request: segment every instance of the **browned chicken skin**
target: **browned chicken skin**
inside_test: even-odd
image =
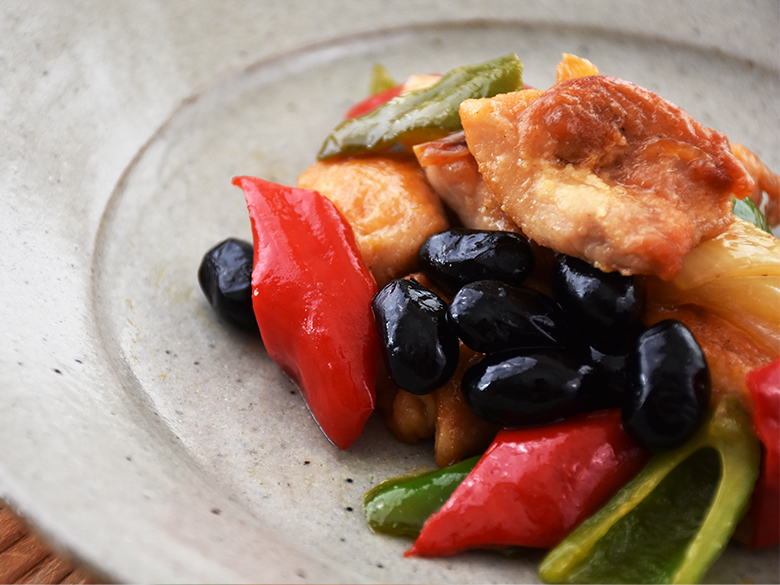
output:
[[[441,139],[417,145],[414,149],[417,160],[424,169],[429,184],[447,206],[456,214],[466,228],[514,231],[520,230],[494,200],[479,172],[478,165],[468,149],[463,132],[457,132]]]
[[[755,205],[762,209],[769,224],[774,227],[780,225],[780,176],[769,169],[769,167],[760,160],[757,155],[743,145],[732,142],[731,147],[732,151],[744,165],[755,181],[756,186],[751,198]]]
[[[754,191],[754,181],[730,149],[726,136],[703,126],[678,107],[633,83],[606,76],[594,75],[561,82],[544,92],[523,91],[479,100],[468,100],[461,105],[461,116],[468,145],[495,200],[524,233],[542,245],[586,260],[603,270],[656,275],[666,280],[675,277],[687,252],[702,240],[720,234],[732,221],[730,195],[744,198]]]
[[[420,168],[413,160],[386,156],[367,156],[314,162],[298,177],[297,187],[318,191],[331,201],[351,224],[359,250],[380,289],[393,279],[405,275],[416,268],[417,252],[424,241],[431,235],[448,227],[444,209],[439,199],[429,186]]]

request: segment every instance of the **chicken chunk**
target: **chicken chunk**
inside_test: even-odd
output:
[[[468,148],[463,132],[458,132],[440,139],[414,146],[414,151],[419,163],[424,169],[429,183],[445,204],[455,213],[462,224],[467,228],[512,231],[520,230],[494,200],[483,180],[475,160]]]
[[[561,82],[544,92],[521,91],[462,103],[460,111],[467,143],[494,198],[526,235],[540,244],[583,259],[607,272],[617,270],[625,274],[654,274],[666,280],[675,277],[688,250],[728,228],[732,220],[730,195],[743,199],[754,191],[754,181],[731,151],[725,135],[701,125],[680,108],[649,91],[631,83],[611,77],[594,75]]]
[[[414,151],[421,166],[425,169],[426,177],[434,190],[454,213],[465,227],[476,229],[488,229],[520,232],[518,227],[494,199],[480,175],[478,166],[466,143],[464,132],[460,131],[440,139],[414,146]],[[598,69],[592,62],[574,55],[565,53],[556,68],[556,78],[557,82],[584,76],[600,74]],[[527,98],[534,98],[541,94],[537,90],[523,95]]]
[[[777,227],[780,223],[780,177],[761,161],[757,155],[742,144],[732,143],[731,150],[744,165],[755,181],[756,185],[755,189],[751,196],[751,200],[763,211],[770,226]]]
[[[600,75],[599,69],[590,61],[572,54],[564,53],[561,60],[556,67],[556,82],[560,82],[572,79],[593,75]]]
[[[318,191],[334,203],[353,228],[357,245],[365,262],[381,288],[393,279],[415,269],[418,249],[428,237],[449,227],[441,201],[429,186],[420,167],[413,160],[383,156],[370,156],[316,162],[306,169],[297,180],[298,187]]]
[[[458,370],[446,384],[432,393],[422,396],[415,395],[396,388],[392,402],[386,410],[386,421],[389,429],[396,439],[411,444],[434,437],[434,451],[436,465],[441,468],[454,464],[466,458],[483,452],[490,444],[499,430],[497,426],[477,417],[465,401],[461,388],[462,377],[465,371],[480,360],[482,356],[474,352],[461,343]]]

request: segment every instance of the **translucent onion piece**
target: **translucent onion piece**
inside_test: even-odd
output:
[[[680,274],[672,282],[663,282],[658,279],[648,279],[650,301],[669,306],[679,306],[693,304],[704,307],[750,335],[756,343],[775,354],[780,355],[780,241],[746,221],[736,219],[731,228],[725,233],[694,248],[687,256]]]
[[[680,290],[690,290],[710,281],[726,278],[738,278],[769,275],[780,276],[780,240],[759,229],[749,222],[737,218],[727,231],[712,239],[702,243],[690,251],[686,257],[681,271],[671,283]],[[779,306],[775,305],[776,312]]]
[[[747,332],[758,342],[762,342],[768,348],[780,352],[780,275],[743,278],[728,278],[709,282],[696,290],[696,298],[692,300]]]

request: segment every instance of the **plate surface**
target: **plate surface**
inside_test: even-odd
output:
[[[179,3],[102,8],[106,31],[69,14],[58,16],[87,32],[78,37],[60,22],[58,39],[44,38],[45,25],[58,22],[55,5],[46,19],[12,8],[7,11],[40,47],[25,64],[17,53],[9,62],[26,65],[5,94],[18,133],[3,156],[2,195],[13,213],[2,220],[2,238],[14,252],[2,290],[7,334],[1,344],[0,435],[9,447],[0,456],[0,492],[59,545],[114,579],[128,581],[534,582],[538,552],[516,561],[481,552],[435,561],[402,559],[408,542],[371,534],[362,518],[362,493],[383,479],[432,466],[432,444],[403,445],[391,439],[379,420],[371,420],[360,440],[346,452],[337,451],[319,432],[296,389],[267,357],[259,340],[218,321],[204,300],[195,277],[203,252],[229,235],[251,240],[243,195],[229,180],[243,173],[290,184],[313,159],[322,139],[352,103],[364,96],[373,63],[381,63],[399,80],[414,72],[441,71],[515,51],[524,62],[526,83],[547,88],[562,51],[590,58],[603,72],[634,81],[670,99],[702,121],[755,150],[772,168],[780,168],[780,74],[777,56],[780,9],[772,2],[752,4],[728,23],[729,4],[662,4],[640,17],[605,1],[597,13],[569,3],[528,4],[527,11],[497,2],[478,12],[463,3],[438,11],[423,3],[399,16],[388,3],[376,11],[338,2],[353,20],[315,13],[307,5],[253,7],[250,15],[228,6],[185,20]],[[719,582],[778,582],[778,549],[753,554],[733,544],[708,577]],[[30,110],[38,104],[49,123],[37,121]]]

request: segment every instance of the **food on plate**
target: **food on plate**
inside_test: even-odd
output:
[[[442,203],[428,184],[418,165],[413,161],[384,156],[315,162],[298,177],[297,186],[326,194],[352,226],[357,244],[363,258],[380,288],[394,279],[410,273],[416,267],[416,258],[419,248],[428,237],[447,228],[449,224]]]
[[[457,292],[463,285],[490,277],[498,279],[508,284],[521,285],[534,269],[536,260],[528,240],[516,233],[496,230],[487,231],[464,228],[454,228],[449,230],[440,232],[428,238],[419,249],[418,258],[420,269],[434,281],[437,287],[451,295]]]
[[[450,497],[455,490],[472,471],[481,456],[474,456],[447,466],[414,476],[398,478],[386,481],[369,491],[365,496],[365,510],[368,523],[375,532],[399,536],[417,537],[428,518],[440,508]]]
[[[706,413],[711,397],[711,383],[709,367],[703,351],[690,330],[680,321],[667,319],[647,328],[638,337],[628,365],[629,370],[622,403],[623,425],[626,431],[643,447],[649,451],[660,452],[682,445],[695,433]]]
[[[639,327],[646,308],[646,294],[637,279],[616,272],[606,273],[578,258],[561,255],[554,264],[552,279],[553,295],[564,309],[568,317],[577,328],[591,332],[589,336],[591,345],[607,353],[613,353],[626,345],[630,341],[629,337],[636,334]]]
[[[208,251],[204,256],[198,271],[198,279],[201,287],[209,302],[220,316],[247,329],[257,329],[257,324],[252,305],[252,291],[251,286],[253,251],[253,244],[234,238],[227,238]]]
[[[364,263],[357,248],[351,227],[330,201],[315,191],[284,187],[251,177],[236,177],[233,182],[245,192],[253,232],[254,252],[252,279],[253,306],[266,351],[283,370],[300,386],[310,410],[327,437],[340,448],[346,449],[358,438],[375,405],[374,380],[377,372],[378,340],[369,305],[376,290],[376,283]]]
[[[619,411],[610,410],[588,413],[552,424],[528,428],[502,430],[486,453],[443,505],[424,524],[407,556],[447,556],[473,548],[519,546],[545,548],[554,547],[576,526],[604,505],[615,491],[638,473],[650,457],[621,428]]]
[[[780,224],[780,176],[770,170],[768,166],[761,161],[758,156],[743,145],[734,142],[731,146],[732,151],[743,164],[755,181],[755,188],[750,198],[756,206],[762,206],[767,223],[773,226]],[[764,202],[764,195],[768,197]]]
[[[780,451],[780,361],[775,361],[764,367],[750,372],[746,378],[752,398],[754,429],[764,448],[759,477],[752,495],[750,508],[740,528],[739,536],[753,548],[760,548],[776,545],[780,539]]]
[[[540,566],[540,577],[550,583],[573,582],[616,582],[699,583],[710,565],[720,556],[743,514],[758,473],[760,446],[752,431],[750,419],[732,395],[722,401],[693,438],[682,447],[656,455],[611,501],[581,524],[549,553]]]
[[[380,345],[388,375],[400,387],[413,394],[425,395],[444,385],[454,374],[459,357],[458,337],[448,324],[448,305],[431,290],[423,286],[413,278],[395,280],[383,288],[372,300],[372,308],[380,338]]]
[[[495,436],[498,430],[496,425],[478,416],[468,404],[462,390],[463,376],[470,368],[482,359],[482,355],[475,352],[460,341],[457,368],[451,378],[441,387],[428,394],[418,395],[401,389],[387,376],[380,376],[377,382],[377,392],[378,408],[384,416],[387,427],[396,439],[405,443],[413,444],[422,440],[434,438],[434,463],[441,468],[458,462],[475,454],[483,453]],[[427,282],[422,274],[417,274],[418,282]]]
[[[678,272],[685,254],[699,242],[717,235],[731,223],[732,194],[740,200],[754,192],[754,180],[732,153],[725,135],[701,126],[684,111],[651,92],[629,82],[602,75],[591,75],[558,83],[545,92],[509,92],[490,99],[464,101],[460,109],[467,143],[495,200],[530,239],[559,252],[583,258],[602,270],[636,274],[653,274],[669,280]]]
[[[317,156],[322,160],[351,153],[383,150],[396,144],[412,145],[445,135],[450,131],[462,127],[457,107],[464,99],[490,96],[522,88],[522,64],[515,54],[511,54],[483,63],[454,69],[432,85],[405,93],[358,117],[347,118],[326,138]]]
[[[522,65],[515,55],[398,83],[376,68],[375,93],[356,105],[324,141],[316,159],[292,188],[245,176],[233,181],[245,191],[253,232],[253,257],[238,272],[252,271],[252,307],[268,354],[298,383],[320,429],[342,450],[353,444],[376,406],[394,437],[409,444],[432,438],[436,471],[382,482],[364,496],[368,524],[374,530],[416,539],[406,556],[446,556],[472,548],[550,548],[539,573],[548,582],[699,581],[733,536],[757,548],[777,545],[780,516],[778,401],[780,397],[780,244],[769,228],[778,222],[779,178],[752,152],[697,122],[680,108],[634,83],[603,75],[591,62],[565,53],[553,86],[543,91],[522,85]],[[219,255],[210,250],[204,292],[219,311],[221,302],[210,283],[219,277]]]

